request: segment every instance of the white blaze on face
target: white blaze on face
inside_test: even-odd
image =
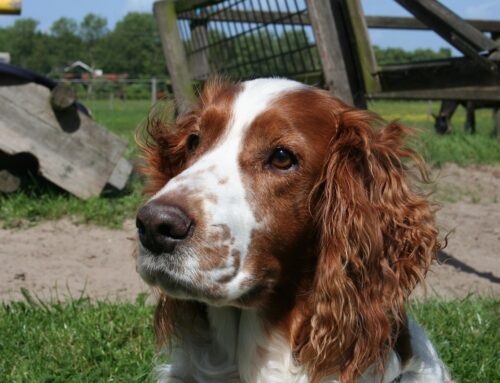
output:
[[[219,230],[220,225],[227,227],[234,241],[229,248],[240,253],[240,268],[234,280],[227,284],[227,294],[233,296],[238,296],[240,283],[245,280],[245,276],[242,272],[250,243],[252,231],[258,227],[255,217],[254,212],[248,201],[249,191],[245,190],[238,159],[241,152],[245,147],[243,139],[247,130],[255,118],[266,110],[277,96],[285,92],[299,89],[305,86],[295,81],[283,79],[258,79],[242,83],[242,91],[237,96],[233,103],[231,117],[224,134],[214,147],[202,156],[191,166],[167,183],[152,199],[180,190],[187,198],[194,193],[202,202],[203,215],[208,232],[212,226],[214,231]],[[215,203],[212,198],[204,198],[203,195],[216,197]],[[190,260],[191,265],[197,263]]]

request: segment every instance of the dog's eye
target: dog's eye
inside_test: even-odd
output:
[[[297,164],[297,160],[294,154],[287,150],[283,148],[276,148],[272,154],[269,160],[269,164],[274,168],[281,170],[287,170],[291,168]]]
[[[187,143],[187,147],[190,152],[192,152],[198,147],[200,140],[200,138],[198,134],[191,134],[188,138]]]

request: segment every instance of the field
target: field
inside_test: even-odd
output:
[[[449,265],[447,273],[435,275],[436,284],[456,280],[458,284],[446,285],[453,293],[442,295],[447,298],[413,302],[410,308],[413,315],[431,335],[442,357],[449,367],[456,382],[500,382],[499,358],[500,301],[497,294],[470,295],[463,286],[476,285],[483,279],[494,281],[485,286],[499,287],[494,255],[497,244],[498,212],[500,145],[492,136],[493,124],[490,110],[477,111],[477,134],[473,136],[463,132],[464,112],[460,108],[453,120],[455,129],[447,136],[437,136],[433,130],[429,110],[437,112],[438,103],[377,101],[370,104],[370,108],[388,120],[398,119],[404,124],[419,128],[417,146],[422,154],[437,172],[453,163],[451,169],[458,174],[452,182],[440,184],[435,197],[444,204],[444,217],[452,216],[465,207],[468,224],[457,228],[459,242],[447,248],[455,258],[467,263],[468,269],[460,279],[456,270]],[[20,302],[4,302],[0,309],[0,382],[98,382],[153,381],[150,374],[154,354],[151,321],[153,307],[142,293],[135,300],[95,299],[98,295],[90,288],[59,301],[55,299],[37,299],[36,292],[22,291]],[[110,193],[85,201],[81,201],[49,185],[33,183],[22,191],[11,195],[0,195],[0,242],[3,235],[15,238],[11,244],[2,242],[6,249],[29,249],[46,246],[45,236],[51,235],[53,228],[47,221],[58,221],[56,228],[72,225],[68,233],[68,249],[77,246],[81,247],[79,256],[86,251],[81,242],[103,240],[81,230],[83,222],[108,234],[102,234],[110,241],[111,232],[119,233],[120,242],[126,242],[133,225],[131,219],[143,199],[140,180],[132,179],[125,191],[117,194]],[[135,128],[143,123],[150,106],[148,101],[113,101],[87,101],[87,105],[98,122],[129,141],[127,156],[132,159],[138,154],[133,138]],[[110,259],[109,269],[103,268],[103,261],[90,259],[94,256],[93,243],[88,245],[88,264],[102,269],[106,279],[111,279],[117,261],[123,262],[130,245],[110,242],[109,252],[120,250],[118,255],[104,252]],[[25,261],[28,273],[18,273],[9,280],[1,274],[9,286],[24,286],[40,266],[29,258],[24,261],[16,254],[18,265]],[[75,264],[74,276],[86,272],[81,264]],[[468,235],[476,236],[474,244],[464,238]],[[466,253],[477,252],[476,263]],[[60,258],[70,258],[70,254],[63,250]],[[54,246],[61,247],[60,239],[55,238]],[[44,228],[35,235],[30,229]],[[484,258],[477,258],[482,251],[486,252]]]

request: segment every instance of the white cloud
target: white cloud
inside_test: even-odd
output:
[[[465,7],[464,17],[468,18],[485,19],[497,19],[500,14],[500,2],[497,0],[493,0],[495,1],[491,1],[481,4],[477,4]]]
[[[152,12],[153,2],[154,4],[155,0],[126,0],[125,5],[125,13],[132,12]]]

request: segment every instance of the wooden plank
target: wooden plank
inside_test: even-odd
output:
[[[447,59],[415,63],[384,66],[379,73],[382,92],[387,92],[430,89],[463,87],[466,86],[496,86],[500,85],[500,74],[488,70],[477,65],[475,61],[468,58],[451,58]]]
[[[164,54],[171,80],[174,93],[176,99],[177,109],[179,113],[183,113],[190,109],[195,99],[191,83],[192,78],[188,70],[187,60],[183,45],[179,35],[174,0],[162,0],[154,3],[154,13],[159,30]]]
[[[339,34],[337,30],[337,26],[333,16],[332,6],[330,1],[316,0],[307,0],[307,4],[311,22],[314,32],[319,55],[322,65],[326,86],[330,91],[349,105],[354,105],[353,91],[350,84],[347,72],[346,58],[342,49]]]
[[[411,90],[389,91],[369,95],[369,98],[374,99],[396,99],[419,100],[461,100],[484,101],[498,101],[500,104],[500,86],[487,86],[483,87],[471,86],[469,87],[441,88],[433,89]]]
[[[495,42],[488,38],[480,31],[466,22],[446,7],[435,0],[394,0],[414,15],[419,20],[437,33],[452,45],[466,55],[471,54],[468,50],[464,49],[464,45],[468,45],[477,52],[491,51],[497,48]]]
[[[223,12],[218,12],[210,15],[200,16],[194,11],[185,11],[178,15],[178,19],[191,20],[204,20],[232,22],[248,22],[255,23],[291,25],[310,25],[309,15],[307,11],[301,14],[281,12],[265,11],[250,11],[235,9],[228,9]],[[413,30],[429,30],[429,27],[417,19],[412,17],[372,16],[365,16],[366,24],[369,29],[390,29]],[[466,22],[482,32],[500,32],[500,21],[496,20],[464,19]]]
[[[50,104],[50,89],[34,83],[15,83],[12,79],[0,87],[0,150],[10,155],[23,152],[31,153],[38,159],[40,172],[46,178],[62,188],[83,199],[99,195],[125,151],[127,143],[109,131],[99,126],[88,116],[74,109],[63,118],[53,110]]]
[[[429,30],[429,27],[417,19],[410,17],[400,17],[378,16],[366,16],[366,20],[368,28],[381,29],[391,29],[414,30]],[[500,21],[496,20],[465,19],[464,21],[482,32],[500,32]]]
[[[223,2],[223,0],[183,0],[181,1],[175,1],[175,13],[179,13],[195,9],[195,8],[199,8]]]
[[[20,178],[9,172],[8,170],[4,169],[0,169],[0,192],[5,193],[11,193],[19,189],[21,182]]]
[[[6,14],[17,15],[21,14],[22,2],[21,0],[0,0],[0,14]]]
[[[354,48],[356,49],[357,57],[362,73],[364,85],[364,89],[366,93],[373,93],[380,92],[381,88],[377,74],[379,70],[371,43],[364,14],[360,0],[350,0],[345,2],[348,12],[355,41]]]
[[[123,158],[120,158],[107,182],[107,183],[120,190],[125,187],[130,175],[132,171],[132,166],[129,161]]]

